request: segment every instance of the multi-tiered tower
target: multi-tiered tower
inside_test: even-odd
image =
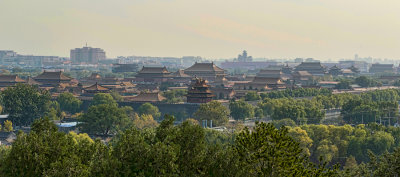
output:
[[[207,103],[211,101],[214,96],[211,91],[209,85],[207,85],[206,80],[199,78],[198,79],[197,77],[192,80],[192,83],[188,90],[187,98],[187,102],[190,103]]]

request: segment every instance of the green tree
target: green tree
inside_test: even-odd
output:
[[[197,111],[194,114],[194,118],[201,122],[203,120],[212,120],[214,125],[219,126],[224,124],[228,122],[229,118],[228,116],[229,114],[229,110],[219,102],[217,101],[212,101],[208,103],[201,104]]]
[[[253,91],[250,91],[246,93],[245,98],[246,101],[253,101],[260,100],[261,98],[259,94],[257,92]]]
[[[9,132],[13,131],[13,126],[11,121],[10,120],[6,120],[4,123],[4,131]]]
[[[159,88],[161,91],[165,91],[168,90],[169,87],[173,87],[178,86],[176,83],[170,82],[162,82]]]
[[[335,87],[337,89],[349,89],[353,88],[351,86],[351,81],[346,79],[344,79],[340,81]]]
[[[203,170],[205,155],[205,142],[204,131],[199,125],[195,125],[187,122],[177,126],[173,125],[174,119],[173,117],[166,115],[163,122],[156,129],[154,137],[149,137],[136,129],[130,129],[123,133],[115,144],[113,154],[119,161],[120,166],[118,170],[119,174],[118,176],[167,176],[196,176],[207,173],[204,168]]]
[[[91,105],[109,104],[115,105],[117,105],[116,101],[114,99],[111,95],[112,94],[104,93],[98,93],[96,94],[95,94],[91,103]]]
[[[292,127],[294,128],[289,128],[288,133],[288,135],[292,137],[295,141],[299,143],[300,148],[302,149],[302,153],[306,156],[310,156],[311,154],[309,149],[312,145],[312,139],[308,136],[307,132],[299,127]]]
[[[393,84],[393,86],[400,86],[400,80],[396,80]]]
[[[163,96],[167,98],[166,99],[165,102],[170,103],[176,103],[183,102],[183,97],[187,94],[187,90],[177,89],[179,90],[171,90],[164,92]]]
[[[75,97],[72,93],[66,92],[62,93],[57,97],[57,102],[59,103],[61,110],[68,112],[72,114],[74,114],[81,111],[81,109],[82,101]]]
[[[362,87],[371,87],[379,86],[383,85],[379,82],[369,77],[365,76],[360,76],[355,79],[355,83],[361,86]]]
[[[47,110],[50,99],[50,94],[46,91],[42,91],[37,88],[33,86],[22,84],[18,84],[14,87],[10,87],[2,92],[3,98],[4,112],[9,114],[9,119],[17,126],[25,125],[29,125],[36,119],[42,117]]]
[[[140,116],[139,115],[135,113],[134,115],[133,122],[134,126],[139,129],[149,128],[153,128],[158,126],[158,123],[154,120],[152,115],[148,115],[144,114]]]
[[[236,120],[243,120],[243,121],[247,118],[253,118],[254,116],[254,110],[253,106],[246,102],[242,100],[237,100],[239,101],[231,101],[229,105],[230,113],[231,116]]]
[[[62,132],[59,132],[54,124],[47,119],[38,119],[33,123],[31,131],[28,135],[24,133],[19,133],[15,142],[13,143],[11,151],[2,164],[1,172],[2,176],[89,176],[89,164],[90,158],[84,158],[87,157],[92,157],[93,153],[89,149],[90,144],[85,142],[85,143],[79,145],[75,143],[71,137]]]
[[[264,115],[263,110],[261,108],[257,107],[254,109],[254,116],[257,118],[262,118]]]
[[[155,118],[158,119],[161,115],[161,111],[160,113],[158,107],[153,105],[150,103],[145,103],[141,105],[138,109],[138,111],[137,111],[140,116],[143,115],[152,115],[154,119]]]
[[[371,160],[367,165],[368,168],[365,170],[372,176],[388,176],[386,177],[393,176],[399,176],[400,174],[400,162],[399,164],[400,158],[400,148],[396,148],[392,153],[386,153],[379,156],[374,155],[376,154],[370,153],[370,155]]]
[[[279,128],[283,126],[295,127],[296,126],[296,122],[289,118],[284,118],[286,119],[274,120],[271,122],[276,126],[274,127]]]
[[[119,130],[123,130],[130,126],[131,121],[130,120],[126,113],[126,110],[123,108],[119,108],[113,104],[102,104],[98,105],[90,106],[88,112],[82,115],[79,126],[81,131],[91,134],[96,134],[109,135],[117,133]]]
[[[298,123],[304,123],[306,120],[306,114],[304,106],[291,104],[285,104],[281,106],[276,108],[275,108],[273,113],[272,116],[273,119],[276,120],[287,118],[289,118]]]
[[[294,141],[288,134],[288,129],[284,127],[280,129],[276,129],[273,124],[258,123],[254,129],[250,132],[247,128],[239,134],[236,138],[234,149],[238,156],[241,167],[247,172],[248,176],[327,176],[332,176],[336,174],[336,170],[325,169],[325,166],[320,166],[319,169],[314,168],[307,160],[306,156],[302,155],[302,150],[297,142]]]
[[[65,117],[65,113],[61,111],[61,109],[59,103],[56,101],[51,101],[49,105],[49,107],[46,113],[45,112],[45,116],[49,118],[51,120],[61,120]]]
[[[115,91],[111,91],[110,95],[114,98],[113,99],[117,101],[118,102],[124,101],[124,99],[119,93]]]

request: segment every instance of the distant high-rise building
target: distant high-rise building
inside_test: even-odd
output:
[[[240,62],[251,62],[253,60],[252,56],[248,56],[247,53],[247,52],[248,51],[244,50],[241,56],[239,53],[237,60]]]
[[[106,55],[104,50],[99,48],[93,48],[89,47],[85,46],[87,47],[72,49],[70,52],[70,57],[73,63],[85,63],[96,64],[100,61],[98,60],[102,60],[106,59]]]

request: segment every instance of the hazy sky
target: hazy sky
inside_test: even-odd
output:
[[[281,58],[310,57],[318,59],[329,59],[352,58],[356,52],[361,56],[367,56],[400,59],[400,0],[394,0],[0,0],[0,50],[10,49],[22,54],[47,55],[69,56],[70,49],[84,46],[87,41],[90,46],[103,48],[109,57],[136,55],[141,56],[201,56],[209,58],[232,58],[245,49],[254,57]]]

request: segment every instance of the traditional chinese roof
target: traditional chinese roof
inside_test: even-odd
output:
[[[228,81],[225,77],[224,75],[219,75],[215,78],[214,83],[227,83]]]
[[[375,63],[377,64],[372,64],[371,68],[372,67],[378,67],[389,68],[393,68],[394,65],[392,64],[383,64]]]
[[[74,85],[69,84],[71,83],[58,83],[56,86],[56,88],[59,88],[64,89],[68,87],[73,87]]]
[[[87,91],[108,91],[109,89],[100,85],[96,82],[94,85],[87,87],[83,90]]]
[[[97,73],[92,73],[90,77],[89,75],[89,79],[95,80],[98,79],[102,79],[101,75]]]
[[[340,82],[332,81],[322,81],[318,82],[318,84],[323,85],[330,85],[328,84],[335,85],[339,83]]]
[[[183,71],[188,72],[208,72],[206,71],[211,72],[223,72],[226,71],[221,68],[217,66],[212,62],[213,63],[198,63],[196,62],[195,64],[188,68]]]
[[[262,69],[258,74],[257,72],[257,76],[260,77],[276,78],[281,78],[281,77],[283,74],[281,70],[279,69]]]
[[[186,77],[184,78],[192,77],[184,73],[184,70],[180,69],[179,70],[171,74],[172,77]]]
[[[392,72],[393,70],[393,66],[395,65],[391,64],[372,64],[371,68],[370,68],[369,72],[373,73],[384,72]]]
[[[352,66],[347,69],[349,69],[354,73],[359,73],[360,72],[358,68],[353,65]]]
[[[309,68],[319,68],[323,67],[320,62],[302,62],[301,64],[296,67]]]
[[[27,81],[25,82],[29,85],[40,85],[40,83],[36,81],[31,77],[28,77]]]
[[[254,84],[252,83],[257,84],[284,84],[280,78],[276,78],[260,77],[256,76],[252,82],[250,83]]]
[[[340,68],[336,65],[333,66],[329,69],[332,70],[340,70],[342,68]]]
[[[354,74],[354,72],[350,69],[342,69],[342,73],[345,74]]]
[[[50,72],[44,71],[44,72],[33,79],[38,80],[38,79],[43,80],[70,80],[73,79],[69,77],[64,75],[62,71],[54,72]]]
[[[320,62],[302,62],[301,64],[297,66],[295,70],[298,71],[307,71],[311,74],[323,74],[325,73],[325,69],[321,64]]]
[[[16,75],[0,75],[0,82],[7,82],[18,83],[22,83],[26,82],[26,81],[20,78]]]
[[[307,77],[313,76],[307,71],[297,71],[291,74],[294,76]]]
[[[130,82],[121,82],[121,84],[120,85],[124,87],[135,87],[136,85]]]
[[[135,97],[131,98],[130,101],[137,102],[160,102],[166,99],[166,98],[162,96],[157,92],[158,93],[141,93]]]
[[[143,66],[141,70],[140,69],[139,73],[152,73],[152,74],[154,73],[161,74],[159,73],[168,74],[170,73],[165,66],[163,67],[147,67]]]
[[[282,68],[282,72],[286,74],[291,74],[293,69],[287,64],[283,67]]]

